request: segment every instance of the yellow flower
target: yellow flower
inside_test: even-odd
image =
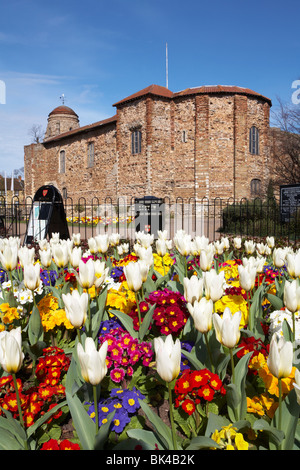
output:
[[[223,295],[219,301],[215,302],[215,309],[216,313],[223,313],[226,307],[229,307],[233,314],[241,310],[242,315],[240,325],[242,329],[248,322],[248,308],[247,301],[240,295]]]
[[[67,318],[65,310],[59,308],[58,302],[56,298],[50,294],[48,294],[39,301],[38,306],[40,312],[42,324],[45,332],[47,332],[55,329],[56,327],[63,326],[68,329],[72,329],[74,328]]]
[[[228,426],[224,426],[220,431],[216,430],[211,437],[220,447],[226,450],[248,450],[249,445],[244,439],[243,435],[237,432],[237,428],[233,427],[230,423]]]

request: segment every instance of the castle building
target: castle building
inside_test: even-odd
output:
[[[252,90],[235,86],[203,86],[175,92],[159,85],[152,85],[114,103],[115,114],[110,118],[81,127],[78,115],[70,108],[63,105],[56,108],[49,114],[47,128],[43,142],[24,146],[25,196],[33,196],[39,187],[46,184],[54,184],[64,197],[72,198],[75,203],[81,197],[90,202],[95,198],[102,200],[107,197],[114,201],[119,197],[133,198],[148,195],[198,201],[204,198],[230,198],[239,199],[265,195],[270,177],[271,168],[269,119],[271,100]]]

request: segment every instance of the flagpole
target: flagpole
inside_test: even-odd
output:
[[[166,88],[168,88],[168,45],[166,42]]]

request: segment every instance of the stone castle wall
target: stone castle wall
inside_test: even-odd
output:
[[[25,147],[25,194],[32,196],[39,187],[45,184],[54,184],[62,193],[64,188],[75,203],[81,196],[90,202],[94,197],[103,200],[107,196],[114,200],[118,197],[126,196],[128,201],[132,198],[146,195],[199,200],[203,198],[251,198],[250,184],[252,179],[260,179],[262,191],[266,191],[270,170],[269,116],[270,102],[259,95],[243,93],[191,93],[169,96],[148,93],[116,104],[116,118],[73,130],[46,140],[43,144],[33,144]],[[249,150],[249,130],[254,124],[259,130],[259,155],[252,155]],[[141,131],[141,153],[133,155],[131,151],[131,133],[137,129]],[[94,142],[94,166],[88,168],[87,149],[90,142]],[[59,166],[59,154],[65,150],[65,172],[61,174]]]

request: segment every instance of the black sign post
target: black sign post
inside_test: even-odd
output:
[[[164,199],[151,196],[145,196],[142,198],[135,198],[135,231],[142,231],[146,233],[153,234],[155,239],[158,238],[157,231],[164,229],[165,209]]]
[[[296,211],[299,206],[300,208],[300,184],[292,184],[288,185],[284,185],[280,186],[280,212],[281,220],[283,223],[291,221],[290,219]]]
[[[69,232],[62,197],[59,191],[52,185],[46,185],[39,188],[36,192],[33,201],[25,238],[24,243],[25,245],[44,239],[48,236],[50,237],[52,233],[59,232],[61,239],[69,239]]]

